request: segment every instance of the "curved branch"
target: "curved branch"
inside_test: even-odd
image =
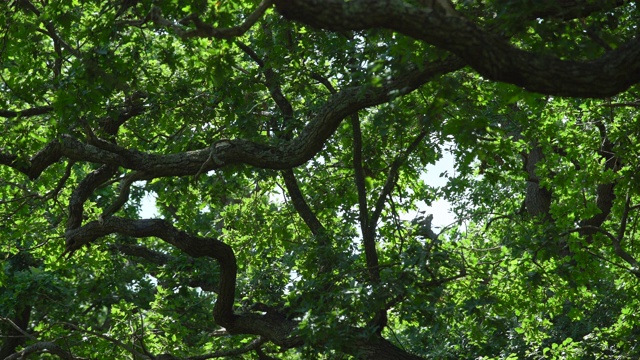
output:
[[[92,140],[92,144],[86,144],[68,135],[64,135],[58,140],[52,141],[28,161],[21,161],[17,155],[0,152],[0,165],[7,165],[35,179],[49,166],[57,161],[63,156],[75,161],[84,161],[122,167],[145,172],[149,177],[180,176],[193,175],[200,172],[214,170],[229,165],[242,163],[260,168],[279,169],[287,169],[301,165],[310,159],[321,150],[325,142],[336,130],[344,118],[362,109],[383,103],[393,98],[410,92],[437,76],[460,69],[464,64],[458,58],[450,58],[433,63],[427,63],[420,67],[414,67],[380,86],[349,87],[330,97],[326,104],[304,128],[298,136],[277,146],[263,144],[241,139],[216,141],[210,148],[165,155],[152,154],[127,149],[115,144],[99,139]]]
[[[179,230],[166,221],[157,219],[149,220],[134,220],[112,217],[108,217],[102,224],[96,221],[89,222],[80,228],[67,231],[65,235],[67,242],[66,253],[71,254],[83,245],[88,244],[103,236],[114,233],[135,237],[157,237],[175,246],[189,255],[196,257],[210,257],[217,260],[221,267],[221,279],[218,299],[214,307],[214,320],[220,325],[226,328],[230,334],[253,334],[262,336],[266,339],[286,348],[300,346],[303,341],[298,337],[292,335],[297,323],[277,312],[268,312],[263,315],[253,313],[237,315],[233,313],[233,306],[235,295],[235,283],[237,267],[234,253],[230,246],[216,239],[194,236]],[[390,352],[387,356],[377,357],[372,355],[364,358],[389,359],[398,359],[407,354],[396,348],[390,343],[379,337],[375,336],[363,341],[361,345],[351,350],[358,352],[362,346],[373,349],[381,346]],[[366,333],[366,330],[353,328],[353,331]],[[362,339],[367,338],[363,334]]]
[[[640,36],[594,60],[584,61],[565,60],[516,48],[501,36],[486,31],[462,16],[442,16],[429,8],[419,8],[401,0],[376,1],[366,0],[275,0],[278,11],[286,17],[318,28],[335,31],[383,28],[396,31],[446,50],[458,56],[484,77],[488,79],[517,85],[530,91],[553,95],[580,97],[607,97],[620,93],[640,81]]]
[[[40,353],[50,353],[56,355],[62,359],[69,360],[78,359],[70,353],[65,350],[60,346],[52,342],[37,342],[37,343],[27,346],[20,351],[12,355],[5,358],[4,360],[10,360],[25,359],[29,357],[30,355]]]
[[[230,334],[249,334],[260,335],[280,346],[288,347],[299,346],[301,342],[300,338],[291,336],[296,325],[295,321],[288,319],[281,314],[269,312],[263,315],[254,313],[244,314],[234,314],[233,309],[235,295],[237,268],[235,255],[232,248],[218,239],[195,236],[177,229],[167,221],[159,219],[152,219],[136,220],[114,217],[109,217],[102,222],[92,221],[79,228],[67,230],[65,234],[66,242],[65,254],[70,256],[81,247],[107,235],[115,233],[138,238],[153,236],[159,238],[181,250],[192,257],[207,257],[215,259],[219,263],[221,270],[221,277],[218,289],[218,297],[213,310],[214,319],[218,325],[225,327]]]
[[[92,193],[102,184],[115,175],[117,171],[117,167],[108,165],[104,165],[87,175],[78,185],[73,191],[69,199],[68,209],[69,213],[67,224],[67,229],[74,229],[82,225],[84,204]]]
[[[98,220],[90,222],[79,228],[67,230],[65,234],[66,242],[65,254],[70,255],[81,247],[90,243],[101,237],[114,233],[135,237],[148,237],[153,236],[161,239],[173,245],[189,255],[195,257],[209,257],[217,260],[221,268],[221,278],[219,288],[219,295],[214,308],[214,318],[219,325],[227,327],[233,323],[234,318],[233,307],[235,292],[237,268],[235,255],[231,247],[217,239],[198,237],[177,229],[167,221],[159,219],[134,220],[116,217],[107,217],[101,224]]]

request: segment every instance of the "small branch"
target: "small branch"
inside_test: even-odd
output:
[[[597,227],[588,225],[575,229],[573,229],[562,234],[568,234],[574,232],[580,232],[584,230],[590,230],[593,232],[598,232],[603,234],[608,237],[611,241],[614,249],[614,253],[630,265],[631,265],[631,269],[627,269],[635,276],[640,278],[640,266],[637,260],[623,249],[621,245],[619,240],[614,235],[600,227]]]
[[[350,116],[353,134],[353,158],[354,180],[358,196],[359,215],[359,219],[362,236],[363,247],[365,255],[365,260],[371,282],[377,285],[380,281],[379,260],[376,245],[376,228],[370,225],[364,169],[363,170],[362,143],[362,133],[358,114],[355,113]],[[379,334],[387,324],[387,313],[385,308],[376,309],[375,316],[371,325],[375,327]]]
[[[326,230],[306,201],[298,185],[292,169],[281,171],[287,191],[291,199],[293,206],[314,235],[318,237],[326,233]]]
[[[236,41],[236,45],[252,59],[263,71],[265,78],[265,85],[269,91],[271,97],[279,108],[283,118],[281,126],[278,127],[277,124],[272,124],[272,130],[277,137],[287,141],[292,139],[291,133],[293,131],[288,126],[292,121],[294,117],[294,110],[290,102],[284,94],[279,80],[272,67],[268,66],[268,56],[266,59],[262,59],[249,47],[240,41]],[[265,32],[270,33],[270,29],[265,26]]]
[[[258,66],[262,68],[265,65],[263,60],[259,57],[255,51],[241,41],[235,41],[235,44],[253,60]]]
[[[282,129],[277,129],[276,125],[272,130],[276,136],[286,141],[291,141],[291,135],[286,125],[294,116],[294,111],[290,102],[283,93],[279,82],[273,69],[268,66],[268,61],[261,58],[249,47],[240,41],[236,41],[236,45],[252,59],[263,70],[265,77],[265,84],[272,98],[280,110],[284,119]],[[331,242],[326,230],[306,201],[301,191],[292,168],[281,171],[287,191],[295,209],[298,214],[303,220],[317,240],[320,246],[329,246]],[[319,266],[320,272],[327,272],[331,267],[328,262],[319,259]]]
[[[420,282],[419,285],[420,289],[424,291],[424,290],[437,287],[449,282],[455,281],[464,277],[467,275],[466,268],[463,266],[458,274],[453,276],[447,277],[425,282]],[[389,309],[403,301],[407,298],[406,294],[401,294],[394,297],[385,304],[385,308]]]
[[[392,191],[397,181],[400,168],[404,163],[410,154],[414,152],[429,132],[423,129],[416,137],[403,153],[394,160],[387,176],[387,179],[379,195],[372,215],[369,224],[369,226],[375,229],[385,204],[387,198]]]
[[[0,316],[0,321],[3,321],[8,323],[15,329],[27,338],[28,338],[34,341],[37,341],[37,338],[30,334],[24,330],[13,321],[9,318],[3,317]]]
[[[631,272],[632,271],[628,268],[622,265],[608,259],[594,252],[589,249],[584,250],[589,254],[595,257],[612,265],[623,270]]]
[[[71,175],[71,171],[73,166],[75,163],[74,161],[69,161],[65,170],[65,172],[61,178],[59,180],[57,184],[53,189],[46,193],[43,197],[45,199],[51,199],[56,198],[58,194],[62,189],[66,183],[66,182]]]
[[[401,254],[403,251],[404,244],[406,240],[405,236],[405,232],[406,232],[401,223],[399,211],[398,213],[395,202],[392,197],[390,200],[390,207],[393,214],[393,219],[395,226],[394,230],[397,236],[400,240],[397,253]]]
[[[627,192],[624,209],[623,212],[620,223],[620,228],[618,229],[618,233],[616,238],[618,243],[622,242],[623,239],[625,234],[629,215],[630,209],[631,197],[629,192]]]
[[[65,322],[63,324],[77,331],[95,336],[96,337],[106,340],[115,345],[129,352],[137,358],[142,359],[146,359],[151,360],[153,359],[149,356],[141,353],[136,350],[132,347],[114,338],[105,335],[101,333],[82,328],[72,323]]]
[[[59,37],[53,26],[50,22],[45,22],[41,22],[44,24],[47,31],[46,34],[50,36],[54,42],[60,44],[68,51],[79,59],[81,59],[82,55],[80,51],[70,46],[69,44]],[[19,0],[18,2],[26,7],[30,11],[35,15],[40,18],[41,12],[28,0]]]
[[[605,41],[596,32],[593,28],[588,26],[584,18],[580,19],[580,20],[583,27],[583,31],[587,34],[587,36],[597,44],[607,51],[610,51],[614,49]]]
[[[509,220],[513,220],[513,216],[508,214],[504,215],[500,215],[493,217],[490,218],[487,222],[485,226],[483,234],[484,233],[486,233],[489,229],[492,224],[497,221],[500,220],[504,219]]]
[[[198,356],[194,356],[186,358],[185,360],[203,360],[215,358],[236,356],[244,354],[259,349],[261,345],[265,343],[265,340],[261,337],[257,337],[245,346],[236,349],[222,350],[207,354]]]
[[[171,261],[173,257],[164,253],[157,251],[155,251],[143,246],[131,244],[114,244],[109,247],[125,255],[138,257],[146,260],[156,265],[165,265]]]
[[[98,122],[105,133],[110,136],[115,136],[122,125],[130,119],[134,117],[142,114],[149,109],[144,106],[144,99],[147,98],[148,94],[141,92],[136,92],[125,99],[122,110],[118,114],[116,117],[106,117],[98,120]]]
[[[332,95],[337,93],[337,92],[329,80],[319,74],[315,73],[311,73],[310,77],[316,80],[325,86],[329,91]]]
[[[182,19],[177,23],[164,18],[161,13],[160,8],[154,7],[150,16],[151,20],[157,25],[170,28],[175,31],[178,36],[184,39],[195,37],[225,39],[242,36],[263,16],[266,11],[274,2],[273,0],[263,0],[254,11],[247,18],[241,25],[229,28],[216,28],[203,22],[196,14],[192,14]],[[195,30],[185,30],[182,25],[189,23],[192,22],[196,28]]]

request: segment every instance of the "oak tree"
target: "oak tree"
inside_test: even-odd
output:
[[[190,1],[112,0],[13,0],[0,3],[0,219],[0,359],[14,359],[53,355],[59,358],[170,359],[247,358],[261,359],[590,358],[639,356],[639,249],[636,243],[640,205],[639,153],[640,11],[636,2],[619,0],[562,1],[267,0]],[[446,161],[456,170],[439,173],[432,165]],[[429,209],[437,200],[447,200],[448,208]],[[447,210],[455,221],[444,224]]]

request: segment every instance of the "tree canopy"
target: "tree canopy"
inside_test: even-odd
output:
[[[0,275],[0,358],[125,359],[457,359],[636,358],[640,356],[639,280],[640,158],[640,11],[636,1],[422,0],[166,0],[13,0],[0,3]],[[445,158],[455,164],[455,171],[435,172],[433,165]],[[425,210],[439,199],[451,205],[432,214]],[[453,223],[441,224],[447,210],[456,217]]]

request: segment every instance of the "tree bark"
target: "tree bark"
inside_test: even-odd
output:
[[[562,60],[557,57],[534,53],[516,48],[501,34],[495,34],[483,29],[460,14],[453,16],[444,16],[430,8],[415,7],[402,0],[377,1],[373,0],[276,0],[277,10],[286,18],[304,23],[317,28],[334,31],[357,30],[380,28],[396,31],[448,51],[462,59],[486,79],[513,84],[529,91],[561,96],[602,98],[615,95],[640,82],[640,37],[635,38],[596,59],[584,61]]]

